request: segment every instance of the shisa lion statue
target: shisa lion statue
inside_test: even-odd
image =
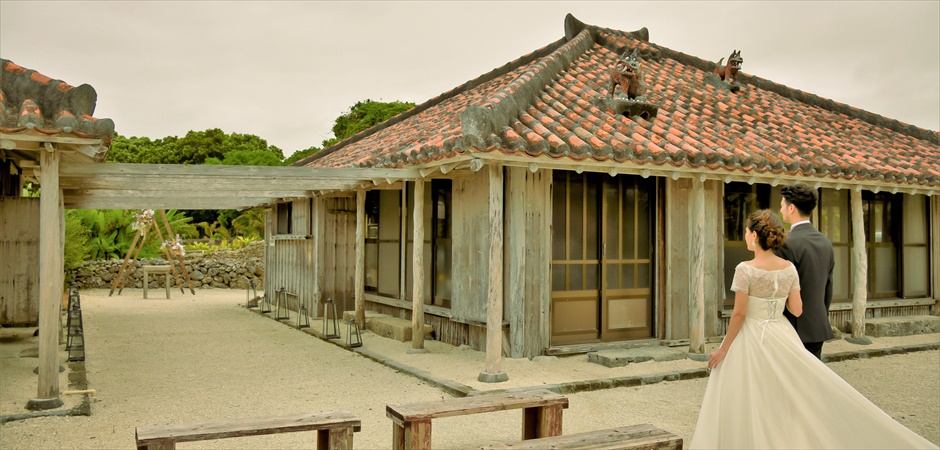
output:
[[[638,56],[636,47],[628,57],[625,51],[620,57],[615,66],[611,71],[610,82],[608,92],[608,98],[614,98],[615,89],[619,84],[622,94],[629,99],[638,99],[642,100],[642,96],[646,93],[646,85],[643,79],[643,73],[640,69],[641,61]]]
[[[724,58],[720,59],[714,72],[720,79],[731,84],[735,83],[737,74],[743,64],[743,60],[739,51],[734,49],[729,57],[726,65],[722,65]]]

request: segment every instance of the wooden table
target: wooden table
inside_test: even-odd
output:
[[[431,449],[431,418],[446,417],[523,408],[522,433],[522,440],[562,435],[562,410],[568,407],[568,399],[562,395],[543,389],[514,393],[494,394],[416,403],[387,405],[386,414],[393,422],[393,449]]]
[[[147,299],[148,294],[149,274],[152,273],[155,275],[160,274],[165,274],[165,280],[166,298],[170,299],[170,265],[143,265],[143,298]]]

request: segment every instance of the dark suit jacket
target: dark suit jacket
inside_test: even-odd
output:
[[[823,342],[833,338],[828,313],[832,297],[832,277],[834,265],[834,252],[831,242],[811,224],[803,224],[792,228],[783,247],[774,253],[791,262],[796,266],[800,281],[801,295],[803,303],[803,314],[799,317],[794,317],[788,310],[784,310],[784,314],[795,328],[803,343]]]

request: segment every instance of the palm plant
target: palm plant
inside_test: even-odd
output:
[[[263,210],[259,209],[251,209],[244,212],[236,218],[232,220],[232,226],[238,235],[259,240],[264,234],[265,215]]]

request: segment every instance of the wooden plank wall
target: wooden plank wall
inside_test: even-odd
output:
[[[322,274],[323,278],[323,286],[320,293],[322,299],[332,298],[339,314],[345,311],[351,311],[355,309],[354,289],[356,208],[354,193],[350,197],[324,198],[325,204],[324,236],[323,238],[324,250]]]
[[[665,339],[670,340],[689,339],[689,319],[688,300],[690,295],[689,286],[690,257],[689,252],[690,241],[689,224],[691,180],[687,179],[681,179],[677,180],[667,179],[666,194],[666,253],[667,280],[665,309],[666,307],[666,322]]]
[[[552,218],[551,191],[552,169],[541,169],[533,173],[526,168],[512,167],[507,169],[506,185],[505,240],[505,317],[510,323],[509,346],[508,355],[515,358],[539,356],[549,346],[550,338],[551,271],[551,222]]]
[[[40,199],[24,197],[0,197],[0,325],[34,325],[38,323],[39,313],[39,257]]]
[[[488,215],[489,179],[487,170],[481,170],[470,177],[453,179],[453,204],[460,206],[453,208],[452,272],[453,294],[451,309],[454,318],[485,323],[488,284],[489,226]]]
[[[274,256],[274,248],[275,244],[273,238],[276,228],[276,208],[265,208],[265,248],[264,252],[265,260],[264,295],[267,300],[274,300],[275,283],[272,275],[277,273],[276,262]]]
[[[689,308],[691,272],[690,233],[691,179],[666,180],[665,268],[667,267],[665,301],[666,329],[664,335],[666,340],[689,339]],[[724,290],[723,271],[723,206],[724,184],[717,180],[708,180],[704,183],[705,195],[705,232],[704,239],[706,260],[703,275],[705,298],[705,337],[723,335],[723,326],[718,316]]]
[[[706,255],[704,280],[705,296],[705,337],[719,336],[719,314],[723,299],[724,285],[723,237],[724,229],[724,214],[723,209],[724,183],[717,180],[708,180],[704,183],[705,193],[705,255]]]
[[[301,302],[305,304],[310,315],[314,305],[315,243],[310,236],[311,223],[310,198],[291,201],[291,235],[271,235],[272,230],[277,230],[277,218],[276,209],[269,210],[267,216],[270,221],[266,230],[266,236],[269,244],[266,248],[265,293],[273,303],[276,299],[277,292],[282,288],[296,295],[288,297],[288,308],[296,312]]]
[[[866,309],[866,320],[875,318],[923,315],[929,315],[934,314],[935,305],[910,305],[906,306],[870,307]],[[844,332],[850,332],[853,319],[853,313],[851,309],[829,311],[829,320],[832,325]],[[719,322],[719,331],[722,335],[726,332],[730,317],[723,317]]]
[[[486,328],[484,324],[471,324],[460,322],[425,311],[424,316],[424,323],[432,327],[435,340],[455,346],[466,345],[477,351],[486,351]],[[411,310],[381,303],[373,302],[366,299],[366,309],[406,320],[411,320]],[[503,326],[503,356],[509,357],[510,328]]]
[[[932,298],[940,302],[940,195],[934,195],[929,198],[930,205],[929,209],[930,215],[929,221],[930,231],[929,239],[932,250],[932,259],[930,265],[932,276]],[[936,303],[932,309],[932,313],[936,315],[940,315],[940,308]]]

